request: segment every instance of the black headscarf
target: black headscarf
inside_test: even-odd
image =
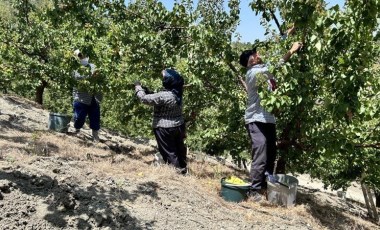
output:
[[[165,69],[163,72],[163,79],[162,84],[163,82],[163,87],[167,90],[173,92],[173,93],[176,97],[177,104],[180,105],[182,104],[182,100],[183,90],[184,80],[180,74],[174,70],[172,69]]]

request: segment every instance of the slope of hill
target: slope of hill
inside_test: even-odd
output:
[[[88,128],[78,135],[70,134],[72,127],[67,134],[58,133],[47,130],[49,112],[30,101],[13,96],[5,95],[0,98],[0,229],[163,229],[314,229],[375,229],[380,227],[368,220],[366,211],[362,204],[345,200],[319,190],[301,186],[297,195],[297,206],[287,209],[266,203],[260,204],[244,202],[238,204],[226,202],[219,196],[220,179],[227,174],[245,175],[232,166],[213,161],[200,154],[192,154],[190,158],[190,176],[180,176],[171,167],[156,164],[154,160],[155,147],[153,142],[148,140],[127,138],[103,129],[100,133],[101,142],[96,144],[91,141]]]

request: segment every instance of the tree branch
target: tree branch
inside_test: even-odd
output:
[[[269,10],[279,30],[281,36],[285,35],[284,34],[282,30],[278,20],[274,13],[270,8]]]
[[[357,148],[369,148],[380,149],[380,143],[376,143],[374,144],[358,144],[354,146]]]
[[[242,76],[240,75],[239,74],[236,68],[234,68],[236,67],[231,64],[233,63],[228,63],[229,66],[231,70],[237,74],[237,76],[236,76],[238,81],[242,84],[241,85],[245,91],[246,92],[248,92],[248,89],[246,84]]]
[[[155,27],[162,31],[163,30],[181,30],[188,29],[188,27],[180,26],[163,25],[162,25],[159,25]]]
[[[46,64],[48,61],[48,59],[45,53],[47,52],[45,50],[45,52],[40,50],[39,52],[31,52],[26,49],[26,48],[19,46],[16,45],[17,48],[24,54],[30,57],[37,57],[41,59],[39,60],[43,60]]]

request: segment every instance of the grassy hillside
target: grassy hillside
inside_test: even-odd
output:
[[[259,204],[249,202],[235,203],[226,202],[219,195],[221,178],[228,175],[247,176],[247,172],[241,171],[231,164],[190,151],[190,176],[180,176],[169,166],[157,164],[154,157],[156,150],[154,141],[143,139],[133,139],[117,135],[109,130],[100,130],[100,143],[92,143],[89,129],[85,127],[81,134],[73,136],[71,126],[68,135],[47,130],[49,112],[27,100],[13,96],[3,95],[0,99],[0,173],[0,229],[375,229],[380,227],[368,221],[366,209],[359,203],[341,199],[333,195],[306,187],[299,187],[296,206],[288,209],[275,206],[266,202]]]

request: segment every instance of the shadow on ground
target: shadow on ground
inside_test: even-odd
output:
[[[124,189],[122,184],[118,184],[114,181],[110,181],[94,183],[89,186],[79,186],[73,181],[65,181],[60,183],[54,178],[44,175],[33,174],[17,170],[8,169],[7,171],[0,171],[0,180],[9,181],[14,190],[18,190],[24,194],[34,197],[38,197],[43,200],[43,206],[47,210],[41,210],[45,213],[43,218],[52,225],[58,228],[65,228],[74,227],[78,229],[91,229],[95,227],[109,227],[112,229],[146,229],[146,226],[153,226],[155,223],[141,223],[138,219],[134,218],[131,212],[126,205],[122,205],[126,201],[133,202],[138,196],[148,196],[158,200],[157,191],[160,187],[154,182],[149,182],[138,185],[136,190],[131,193]]]
[[[303,204],[309,206],[309,213],[316,219],[324,226],[328,229],[337,229],[341,230],[352,229],[365,229],[363,225],[358,226],[358,223],[344,214],[344,213],[348,211],[350,205],[347,200],[337,198],[337,200],[328,200],[328,196],[323,202],[323,198],[316,196],[321,196],[318,189],[309,189],[305,187],[299,187],[297,194],[297,204]],[[337,205],[331,205],[331,202],[337,202]],[[357,216],[361,214],[356,213]]]

